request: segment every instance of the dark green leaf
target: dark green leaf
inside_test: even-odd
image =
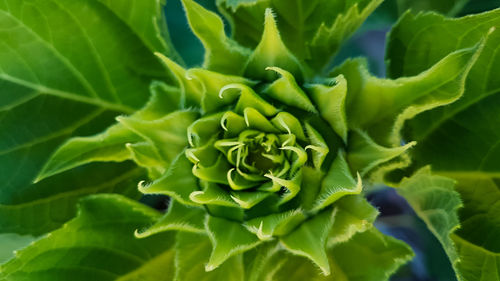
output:
[[[59,229],[43,237],[30,246],[18,252],[14,259],[0,267],[0,280],[14,281],[19,280],[93,280],[97,281],[112,280],[158,280],[153,277],[162,276],[162,280],[170,280],[165,278],[173,275],[172,269],[173,253],[171,249],[173,245],[173,235],[169,232],[143,239],[136,239],[133,234],[135,229],[151,223],[161,215],[154,210],[124,197],[117,195],[97,195],[84,198],[81,202],[78,216]]]
[[[500,25],[500,9],[458,19],[448,19],[433,13],[415,15],[408,13],[404,16],[391,32],[388,52],[389,72],[393,77],[411,75],[424,69],[442,57],[445,53],[473,45],[482,38],[486,38],[483,50],[467,77],[464,92],[461,99],[449,106],[433,110],[409,122],[407,137],[416,140],[418,144],[413,152],[416,167],[431,164],[434,172],[439,175],[449,176],[458,181],[456,187],[464,203],[464,208],[459,211],[460,229],[451,236],[456,248],[451,249],[449,240],[443,240],[441,231],[436,234],[448,252],[456,251],[459,261],[455,265],[456,272],[460,280],[499,280],[500,246],[498,242],[499,228],[498,214],[499,210],[500,144],[500,84],[497,73],[500,69],[500,33],[498,29]],[[439,204],[440,210],[449,210],[449,202],[445,199],[431,195],[432,204]],[[432,221],[431,227],[438,229],[449,225]],[[426,48],[427,52],[416,51]],[[453,213],[447,216],[453,219]],[[455,261],[453,253],[450,258]],[[422,200],[430,198],[418,197]],[[441,38],[437,41],[431,38]]]
[[[97,166],[83,168],[35,185],[30,184],[52,151],[72,135],[91,135],[103,130],[119,114],[131,114],[145,103],[149,94],[148,86],[152,78],[165,78],[163,69],[148,47],[154,27],[158,13],[157,6],[142,12],[141,23],[135,16],[124,22],[117,4],[109,6],[95,0],[7,0],[0,3],[0,19],[2,26],[0,33],[0,85],[1,90],[0,109],[0,180],[3,184],[0,199],[0,232],[41,233],[53,229],[75,214],[74,202],[79,196],[96,192],[124,192],[128,186],[122,183],[131,179],[130,166],[126,164],[95,170]],[[82,175],[83,170],[103,178],[99,182]],[[28,222],[36,213],[39,220]],[[121,188],[114,188],[118,182],[122,182]],[[158,3],[154,0],[141,2]],[[149,35],[142,34],[148,29]],[[138,29],[144,37],[137,34]]]

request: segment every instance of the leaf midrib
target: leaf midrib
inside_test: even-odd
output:
[[[500,253],[493,252],[483,247],[473,243],[460,236],[455,233],[454,233],[449,236],[454,240],[457,240],[467,245],[472,248],[476,249],[488,255],[490,255],[495,256],[500,258]]]
[[[35,140],[18,145],[4,150],[0,150],[0,156],[16,151],[20,149],[31,147],[36,145],[42,143],[52,140],[52,139],[66,135],[70,135],[73,131],[89,122],[104,112],[106,110],[98,109],[91,112],[87,115],[83,117],[76,123],[69,127],[67,127],[61,130],[56,131],[50,134],[43,137],[36,138]]]
[[[84,27],[78,19],[68,10],[55,1],[51,1],[56,5],[70,17],[81,32],[84,38],[87,42],[90,47],[91,53],[94,57],[97,65],[104,79],[108,89],[115,100],[117,102],[121,104],[121,100],[117,93],[116,88],[113,84],[111,80],[109,70],[105,66],[102,58],[97,51],[92,39],[89,36]]]
[[[29,32],[40,42],[52,52],[78,79],[87,90],[93,97],[88,97],[65,91],[54,89],[41,84],[37,84],[10,76],[10,75],[4,72],[0,74],[0,79],[15,83],[48,94],[75,101],[95,105],[108,109],[122,112],[128,114],[132,114],[135,110],[134,108],[118,103],[111,103],[100,98],[96,91],[85,77],[71,62],[68,58],[67,58],[30,28],[24,24],[21,20],[1,9],[0,13],[13,20]],[[100,69],[104,76],[109,89],[118,102],[120,100],[112,83],[109,76],[109,72],[106,71],[101,58],[96,52],[95,47],[92,43],[88,35],[84,30],[80,23],[74,18],[72,14],[60,7],[63,10],[72,18],[86,39],[90,46],[93,54],[96,58]]]
[[[101,99],[92,98],[76,94],[71,92],[63,91],[51,88],[45,86],[40,84],[36,84],[20,79],[13,77],[5,73],[0,73],[0,79],[20,85],[38,91],[40,95],[46,94],[69,100],[101,107],[109,110],[121,112],[127,114],[131,114],[137,111],[133,108],[122,104],[117,104],[111,103]]]
[[[122,174],[121,175],[99,185],[81,188],[72,190],[65,192],[58,193],[52,196],[45,197],[31,201],[18,204],[7,205],[5,204],[0,204],[0,208],[11,209],[24,208],[35,205],[47,203],[55,200],[67,197],[74,195],[90,193],[89,191],[94,191],[95,194],[100,191],[116,184],[125,179],[134,175],[139,175],[141,172],[141,168],[136,167]]]
[[[90,83],[85,77],[71,62],[71,61],[62,54],[50,44],[43,39],[40,35],[24,24],[24,22],[3,10],[0,10],[0,13],[13,20],[21,26],[32,35],[37,39],[47,48],[67,67],[78,79],[87,90],[89,94],[90,94],[96,98],[99,97],[97,93]]]

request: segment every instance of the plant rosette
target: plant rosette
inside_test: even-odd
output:
[[[154,223],[136,231],[136,238],[146,238],[165,231],[178,231],[176,246],[180,252],[190,233],[207,235],[212,245],[211,254],[203,263],[206,271],[215,271],[230,260],[241,264],[245,255],[258,252],[262,274],[271,274],[276,271],[263,269],[276,253],[287,253],[308,258],[327,277],[338,264],[330,250],[354,238],[383,241],[386,247],[398,249],[387,272],[392,272],[413,256],[408,246],[377,231],[372,225],[378,213],[363,197],[364,184],[379,180],[391,181],[386,172],[409,165],[407,150],[416,144],[402,141],[400,131],[405,121],[426,110],[450,103],[461,96],[465,77],[481,50],[481,44],[451,53],[420,75],[392,80],[373,77],[368,72],[362,59],[349,60],[326,75],[318,75],[328,64],[342,42],[381,1],[373,1],[363,7],[353,6],[346,13],[350,18],[339,16],[334,22],[320,18],[305,34],[279,33],[276,18],[286,20],[294,10],[277,4],[224,6],[234,27],[243,29],[246,23],[238,21],[238,13],[249,12],[262,15],[263,27],[259,40],[241,39],[242,44],[225,36],[222,19],[191,0],[183,0],[190,27],[203,43],[206,50],[203,68],[185,69],[169,57],[157,54],[178,84],[175,88],[156,81],[151,86],[152,97],[144,108],[131,115],[118,117],[118,123],[96,136],[71,139],[57,150],[40,174],[39,180],[92,161],[119,161],[132,160],[147,170],[150,178],[138,184],[142,194],[162,194],[170,197],[167,212]],[[290,43],[297,40],[295,36],[309,36],[311,43],[300,48]],[[264,280],[258,275],[253,275],[252,280]],[[371,238],[362,238],[361,232]]]

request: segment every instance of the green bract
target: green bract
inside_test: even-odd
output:
[[[166,195],[170,198],[164,215],[120,195],[96,195],[83,200],[78,217],[19,253],[17,257],[1,267],[0,280],[20,280],[28,275],[55,280],[58,271],[51,271],[51,264],[40,261],[46,253],[62,272],[73,261],[63,259],[64,255],[73,256],[83,268],[96,268],[88,258],[105,251],[106,258],[119,260],[111,275],[97,270],[93,280],[176,280],[385,280],[414,254],[407,245],[378,231],[372,224],[379,212],[364,199],[363,189],[375,182],[394,184],[399,178],[389,172],[408,167],[411,161],[407,151],[417,144],[411,138],[403,139],[400,133],[406,121],[423,112],[454,102],[463,95],[468,74],[488,41],[480,37],[471,44],[454,49],[441,56],[425,69],[394,80],[374,77],[369,73],[364,59],[350,59],[334,69],[330,65],[340,46],[382,1],[376,0],[344,1],[261,0],[249,1],[220,0],[216,2],[231,24],[233,37],[227,37],[222,19],[191,0],[182,0],[190,26],[205,48],[204,66],[186,69],[168,44],[145,31],[139,49],[154,52],[159,60],[150,64],[158,67],[160,61],[167,71],[150,85],[151,97],[143,108],[136,111],[125,103],[109,108],[122,113],[104,132],[88,137],[73,137],[60,146],[41,170],[34,182],[43,183],[72,169],[94,162],[123,162],[131,160],[145,172],[138,186],[140,193]],[[424,209],[413,197],[422,181],[439,180],[451,200],[446,212],[454,211],[459,204],[448,180],[431,176],[429,170],[420,170],[413,179],[404,179],[402,192],[418,210]],[[75,71],[75,81],[81,81],[91,91],[94,98],[76,97],[100,106],[109,106],[109,101],[98,93],[120,95],[116,87],[110,94],[105,89],[114,83],[111,67],[106,87],[97,92],[89,82],[100,86],[101,81],[84,79],[85,72],[73,68],[87,66],[62,59],[65,65]],[[2,75],[12,83],[21,80],[26,88],[37,82],[38,88],[66,98],[69,90],[52,90],[59,85],[53,81],[32,81],[25,77],[14,78],[16,71],[2,68]],[[136,30],[135,17],[123,15],[126,8],[101,1],[107,5]],[[76,235],[74,241],[56,244],[79,230],[104,236],[103,240]],[[109,239],[113,234],[113,229],[103,228],[103,224],[112,224],[124,231],[118,240]],[[138,92],[144,82],[136,76],[128,85]],[[153,27],[144,28],[157,35],[162,27],[154,15]],[[449,250],[453,247],[448,237],[442,237],[442,229],[437,235]],[[53,50],[59,59],[67,53],[56,45]],[[456,216],[445,227],[446,235],[455,226]],[[8,210],[6,217],[20,217],[22,212]],[[118,263],[129,263],[130,270],[125,274]],[[134,179],[125,174],[125,179],[135,181],[140,172],[135,167]],[[62,6],[70,10],[72,3],[60,0]],[[287,276],[293,269],[299,272],[293,277]],[[42,73],[41,69],[32,67],[33,73]],[[455,260],[457,253],[454,249],[449,251]],[[34,227],[28,221],[22,226]]]

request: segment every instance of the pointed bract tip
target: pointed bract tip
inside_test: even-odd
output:
[[[45,176],[41,174],[39,174],[32,182],[32,184],[36,184],[42,180],[45,179]]]
[[[320,267],[321,270],[323,275],[325,276],[329,276],[331,273],[331,271],[329,265],[326,267]]]
[[[272,8],[266,8],[265,13],[265,15],[266,21],[268,17],[272,17],[273,21],[275,16],[273,11]]]
[[[264,29],[264,33],[266,33],[266,30],[272,28],[273,32],[273,33],[277,33],[279,35],[278,29],[277,27],[275,15],[272,9],[270,8],[266,8],[265,12]]]
[[[144,238],[148,236],[145,231],[143,232],[142,232],[138,229],[137,228],[134,232],[134,236],[137,238],[142,239],[140,238]]]
[[[140,192],[145,193],[146,189],[147,189],[148,185],[145,180],[143,180],[139,182],[138,185],[137,185]]]
[[[202,195],[205,193],[202,191],[192,191],[194,192],[190,193],[189,197],[193,202],[200,203],[197,201],[197,197],[198,195]]]
[[[217,267],[210,264],[207,264],[205,267],[205,271],[208,272],[212,271],[217,268]]]

